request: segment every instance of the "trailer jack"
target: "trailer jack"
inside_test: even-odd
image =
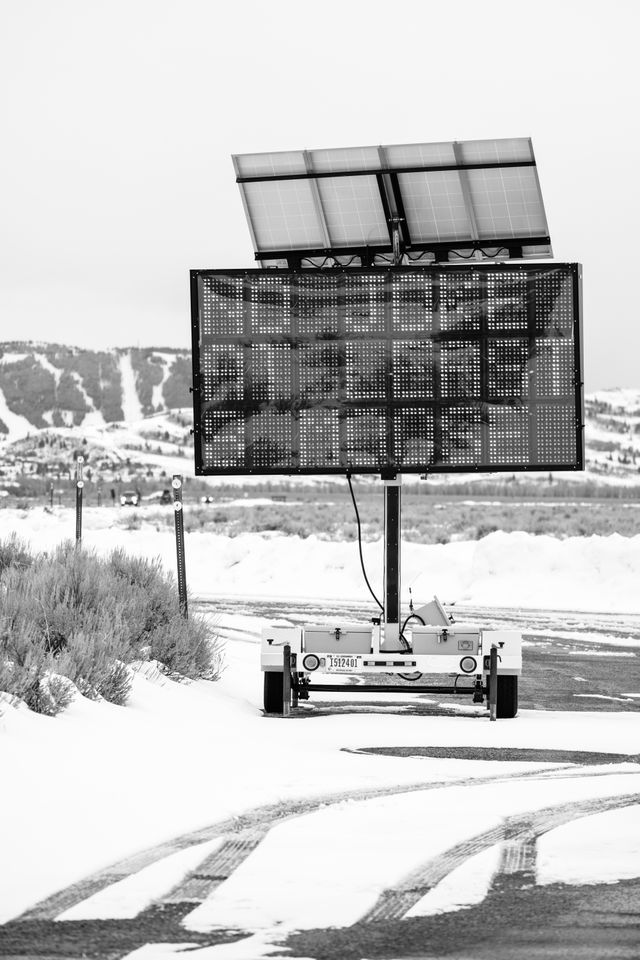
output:
[[[477,679],[474,686],[473,701],[471,702],[478,704],[482,704],[484,700],[484,689],[481,679]]]

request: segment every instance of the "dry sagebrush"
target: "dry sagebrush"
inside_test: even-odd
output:
[[[154,658],[174,677],[217,679],[220,669],[220,646],[204,618],[196,616],[186,621],[179,613],[176,585],[157,562],[129,556],[119,549],[105,559],[67,543],[50,554],[34,555],[15,537],[0,543],[0,691],[24,701],[32,710],[53,715],[67,706],[77,688],[84,696],[124,705],[131,689],[131,663]]]

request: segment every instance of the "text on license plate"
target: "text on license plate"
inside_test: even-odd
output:
[[[328,672],[341,673],[349,673],[362,668],[362,657],[355,655],[336,655],[328,654],[326,657],[326,668]]]

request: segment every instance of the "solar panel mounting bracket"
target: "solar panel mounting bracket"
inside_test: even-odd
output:
[[[386,257],[389,265],[398,265],[393,262],[394,248],[392,242],[387,245],[365,246],[351,245],[343,247],[269,251],[268,255],[256,251],[254,258],[258,262],[282,260],[287,262],[287,270],[343,268],[352,265],[365,267],[382,266],[374,262],[376,257]],[[523,244],[510,238],[491,238],[487,240],[458,243],[439,242],[429,243],[413,243],[410,248],[400,240],[400,265],[436,265],[469,261],[475,258],[475,253],[480,252],[485,260],[496,259],[496,254],[492,258],[485,252],[493,249],[504,250],[507,255],[503,259],[516,260],[524,259]],[[550,241],[549,235],[527,238],[527,246],[549,245]],[[340,258],[359,260],[357,264],[340,263]],[[326,262],[319,264],[311,262],[320,258]]]

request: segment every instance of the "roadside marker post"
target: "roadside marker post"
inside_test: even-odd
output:
[[[184,541],[183,506],[182,493],[183,480],[181,475],[173,475],[172,484],[174,503],[174,513],[176,546],[179,605],[182,616],[187,620],[188,616],[186,572]]]
[[[76,547],[80,546],[82,538],[82,514],[83,492],[84,483],[83,478],[83,472],[84,456],[78,456],[76,466]]]

